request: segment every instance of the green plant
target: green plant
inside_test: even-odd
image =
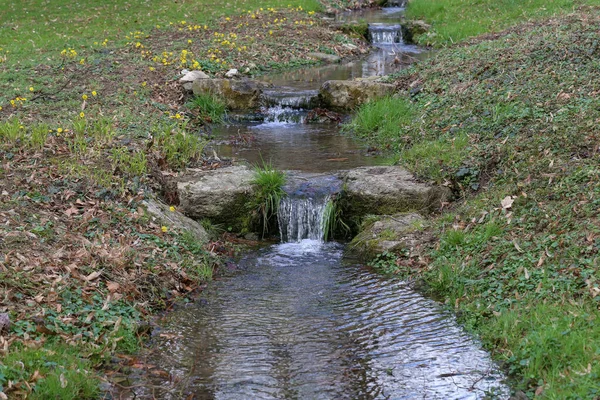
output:
[[[205,93],[194,96],[186,105],[188,108],[197,112],[199,117],[206,122],[211,123],[219,124],[223,123],[226,116],[227,107],[225,102],[214,94],[208,93]]]
[[[351,229],[342,219],[342,209],[334,198],[332,198],[327,201],[323,214],[323,231],[324,235],[323,240],[327,241],[334,238],[335,233],[341,233],[341,236],[346,236],[350,233]]]
[[[262,165],[256,165],[254,168],[254,176],[252,183],[256,189],[254,199],[251,205],[258,214],[262,226],[263,236],[269,231],[272,222],[276,216],[280,201],[286,194],[283,188],[286,182],[286,175],[281,171],[274,169],[270,163],[263,162]]]
[[[13,117],[6,121],[7,122],[0,123],[0,139],[6,142],[14,144],[20,137],[22,137],[25,131],[23,126],[18,119]]]
[[[414,109],[409,100],[399,97],[388,97],[375,101],[369,102],[360,107],[358,111],[350,123],[344,126],[344,131],[350,131],[357,136],[384,145],[388,148],[395,149],[404,148],[406,139],[403,137],[404,125],[408,125],[413,119],[415,114]]]
[[[180,169],[199,159],[206,144],[206,142],[197,135],[187,132],[187,121],[181,123],[160,125],[154,128],[154,143],[169,165],[174,169]]]
[[[44,123],[40,123],[32,126],[31,132],[28,143],[29,147],[33,148],[38,150],[43,148],[43,147],[46,142],[49,132],[49,126]]]
[[[57,399],[61,400],[90,399],[94,398],[99,394],[98,386],[99,380],[92,370],[93,365],[90,361],[82,358],[78,348],[54,342],[50,342],[41,348],[31,348],[23,347],[13,350],[3,357],[0,367],[0,393],[9,380],[14,382],[29,381],[34,371],[38,374],[38,379],[33,383],[27,398],[36,399]]]
[[[110,159],[114,169],[117,169],[130,176],[142,176],[147,173],[147,159],[145,153],[142,151],[131,152],[127,147],[117,147],[112,150]]]

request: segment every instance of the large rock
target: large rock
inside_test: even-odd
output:
[[[204,72],[197,70],[193,70],[195,71],[187,71],[184,76],[180,78],[180,82],[182,83],[185,90],[190,91],[192,90],[193,83],[195,80],[202,79],[209,79],[210,77],[206,74]]]
[[[252,182],[254,178],[254,172],[246,166],[232,166],[208,171],[193,171],[182,178],[178,184],[180,203],[179,209],[186,215],[194,219],[207,218],[216,223],[222,223],[235,228],[239,228],[241,220],[247,216],[246,203],[253,194]]]
[[[323,106],[335,110],[345,111],[354,109],[366,102],[393,94],[395,89],[394,85],[366,80],[331,80],[325,82],[322,86],[319,93],[319,100]]]
[[[397,252],[405,250],[409,251],[424,241],[423,228],[425,225],[425,220],[420,214],[412,213],[398,214],[391,216],[383,216],[378,220],[366,223],[362,230],[352,241],[348,248],[366,262],[385,252]]]
[[[442,202],[447,200],[450,194],[449,189],[444,187],[430,185],[417,181],[411,173],[398,166],[380,166],[376,167],[362,167],[347,171],[344,175],[345,191],[349,204],[348,214],[357,217],[368,215],[390,215],[410,211],[426,212],[435,210],[440,208]]]
[[[181,231],[188,231],[194,235],[199,242],[205,243],[209,241],[209,236],[205,229],[197,222],[187,217],[177,210],[171,211],[171,209],[168,205],[153,199],[143,201],[143,203],[148,213],[159,220],[162,225]]]
[[[217,79],[201,79],[193,81],[192,88],[193,93],[197,95],[207,93],[211,93],[223,99],[226,103],[229,109],[234,110],[245,110],[255,108],[259,106],[260,99],[262,91],[262,85],[257,82],[245,79],[243,80]]]

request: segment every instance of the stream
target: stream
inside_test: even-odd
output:
[[[376,274],[348,255],[343,244],[323,241],[323,214],[329,193],[321,188],[314,191],[287,188],[289,195],[280,206],[279,223],[282,241],[247,253],[239,260],[227,267],[220,279],[209,284],[196,302],[180,307],[165,315],[153,333],[150,346],[141,356],[144,368],[135,369],[130,377],[132,398],[192,399],[507,399],[509,395],[504,376],[477,341],[463,331],[452,314],[436,302],[417,293],[400,279]],[[348,64],[311,68],[269,76],[267,80],[280,88],[271,94],[273,104],[256,115],[240,119],[213,131],[217,154],[256,163],[267,159],[275,168],[310,173],[329,173],[358,166],[382,164],[383,160],[347,136],[340,134],[338,124],[305,124],[306,106],[324,80],[376,76],[392,72],[406,64],[389,61],[395,59],[415,59],[423,56],[419,49],[403,43],[399,20],[402,8],[348,14],[342,18],[362,18],[369,20],[375,51],[364,60]],[[322,186],[328,188],[327,178],[320,174]]]

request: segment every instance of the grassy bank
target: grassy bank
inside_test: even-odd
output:
[[[203,156],[204,139],[197,133],[200,125],[221,121],[226,111],[222,100],[210,97],[188,98],[177,81],[182,69],[200,69],[212,76],[221,76],[232,67],[248,75],[313,63],[305,54],[316,49],[345,57],[353,51],[341,45],[353,40],[328,28],[315,13],[323,7],[315,0],[269,1],[239,1],[231,4],[202,1],[188,2],[52,1],[31,0],[4,4],[0,16],[0,232],[0,398],[88,399],[99,395],[99,381],[109,379],[112,355],[134,353],[148,331],[145,320],[203,286],[219,263],[214,254],[228,249],[219,241],[202,245],[191,235],[152,218],[144,209],[143,200],[159,195],[177,210],[177,194],[169,180],[188,167],[218,167],[220,161]],[[7,315],[11,325],[3,323]]]
[[[451,208],[431,221],[430,228],[440,240],[433,246],[421,248],[392,261],[392,265],[428,265],[410,273],[420,275],[433,293],[457,311],[463,324],[478,335],[497,360],[501,361],[514,379],[516,389],[525,391],[529,398],[564,399],[592,399],[600,397],[600,222],[597,216],[600,202],[599,163],[600,80],[596,72],[600,61],[597,27],[600,19],[599,8],[583,8],[574,13],[518,26],[501,35],[473,40],[471,44],[440,51],[434,58],[393,78],[401,98],[364,106],[354,121],[354,128],[395,153],[399,162],[424,179],[452,187],[457,200]],[[394,125],[390,120],[383,124],[372,115],[392,115],[405,109]],[[402,257],[418,257],[420,262],[410,263]],[[463,6],[453,12],[464,12]]]
[[[482,0],[410,0],[406,14],[409,19],[422,19],[432,24],[433,29],[418,38],[419,43],[437,46],[444,46],[459,42],[467,38],[491,32],[499,32],[516,24],[575,11],[579,7],[583,5],[599,5],[599,0]]]

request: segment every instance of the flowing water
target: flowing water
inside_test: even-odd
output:
[[[142,398],[181,399],[483,399],[487,392],[493,398],[507,398],[507,389],[501,382],[502,376],[484,351],[458,327],[453,317],[434,302],[414,292],[401,280],[379,276],[343,257],[343,245],[306,239],[296,242],[274,245],[247,255],[225,279],[215,283],[205,290],[197,303],[169,314],[164,321],[162,330],[155,335],[154,344],[144,362],[161,367],[161,373],[143,374],[136,382],[142,386],[134,391]]]
[[[434,301],[421,296],[400,279],[378,275],[346,255],[344,244],[323,242],[323,217],[330,194],[338,191],[341,183],[335,174],[314,174],[382,162],[371,156],[360,145],[341,135],[336,124],[307,124],[307,110],[322,82],[329,79],[347,79],[387,73],[399,64],[389,62],[390,55],[396,58],[419,56],[414,52],[408,55],[397,20],[400,9],[371,12],[370,34],[378,49],[363,62],[309,69],[271,76],[267,79],[279,88],[267,94],[267,106],[259,113],[214,131],[219,155],[233,156],[253,162],[270,161],[276,168],[297,170],[286,188],[289,196],[280,203],[279,221],[282,243],[250,252],[226,269],[222,278],[210,284],[195,303],[183,306],[165,315],[159,329],[154,330],[151,345],[138,362],[139,368],[131,376],[132,388],[121,395],[138,398],[181,399],[456,399],[507,399],[509,391],[502,381],[504,377],[479,344],[459,327],[453,316]]]

